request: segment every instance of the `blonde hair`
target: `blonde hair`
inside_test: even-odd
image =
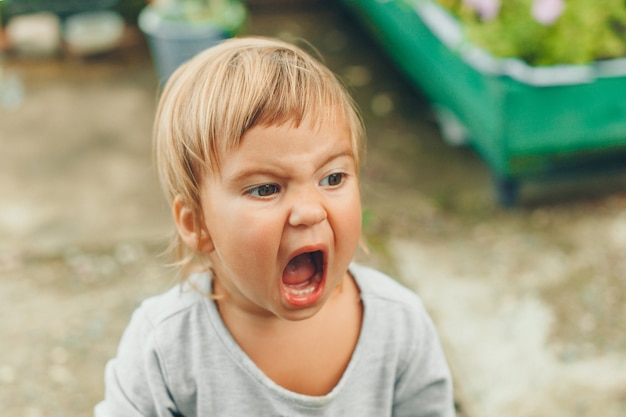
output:
[[[306,118],[316,125],[337,121],[346,123],[349,129],[357,168],[364,149],[364,131],[362,122],[352,99],[331,71],[325,66],[298,47],[282,41],[264,38],[249,37],[229,39],[202,52],[176,70],[165,85],[157,110],[154,125],[154,145],[156,166],[163,191],[171,204],[178,194],[194,213],[194,219],[201,219],[200,194],[200,181],[203,175],[215,175],[219,173],[221,157],[226,151],[237,147],[243,135],[254,126],[270,126],[291,123],[297,126]],[[185,270],[192,266],[195,255],[176,234],[171,246],[179,264]],[[198,232],[203,225],[195,224]]]

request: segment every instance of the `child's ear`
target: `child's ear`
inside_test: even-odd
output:
[[[213,251],[214,247],[210,235],[206,229],[201,214],[195,212],[187,203],[181,195],[177,195],[174,200],[172,207],[174,219],[179,235],[185,244],[189,247],[201,253],[209,253]]]

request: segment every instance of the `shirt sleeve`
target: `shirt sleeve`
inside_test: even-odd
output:
[[[422,305],[420,303],[421,312],[419,320],[408,358],[408,360],[398,375],[395,388],[393,417],[455,417],[452,381],[450,371],[434,325]]]
[[[157,348],[155,330],[140,308],[134,314],[120,341],[117,356],[108,363],[105,370],[105,399],[95,407],[94,413],[95,417],[181,417],[172,398],[168,388],[166,370]]]

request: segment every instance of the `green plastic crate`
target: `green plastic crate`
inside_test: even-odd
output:
[[[414,7],[403,1],[359,0],[342,0],[366,25],[393,60],[432,102],[433,107],[452,115],[467,132],[468,140],[490,166],[501,203],[506,206],[515,205],[520,182],[534,177],[581,170],[594,165],[626,167],[626,59],[618,59],[585,66],[567,66],[532,68],[517,60],[496,59],[463,41],[459,23],[442,8],[431,1],[416,2]]]

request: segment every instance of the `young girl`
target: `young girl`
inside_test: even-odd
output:
[[[256,38],[231,39],[196,56],[173,74],[162,94],[155,121],[155,150],[160,179],[171,204],[177,232],[177,247],[185,278],[180,286],[141,304],[123,335],[116,358],[106,366],[106,399],[96,407],[95,416],[272,416],[375,416],[454,416],[450,374],[434,327],[418,297],[385,275],[352,262],[360,240],[361,214],[358,173],[364,138],[361,122],[349,96],[327,68],[293,45],[275,40]]]

